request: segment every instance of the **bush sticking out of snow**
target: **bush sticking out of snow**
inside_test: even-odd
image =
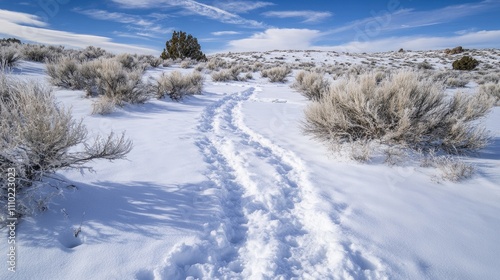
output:
[[[17,65],[21,58],[21,55],[16,47],[11,46],[9,47],[1,47],[0,50],[0,70],[11,68]]]
[[[286,81],[286,77],[292,72],[290,68],[286,67],[272,67],[274,68],[266,69],[261,71],[261,76],[269,79],[269,81],[273,83],[278,82],[282,83]]]
[[[234,81],[238,81],[243,80],[238,76],[241,72],[241,68],[237,66],[233,66],[229,69],[223,69],[219,71],[215,72],[214,71],[211,75],[213,81],[217,82]]]
[[[314,102],[306,108],[305,115],[304,132],[316,138],[329,144],[373,140],[378,140],[382,143],[406,145],[413,148],[438,148],[450,153],[463,153],[476,150],[485,146],[489,138],[482,128],[477,127],[476,121],[486,115],[492,106],[492,98],[483,94],[470,95],[458,94],[448,98],[444,93],[443,88],[417,72],[409,71],[399,71],[378,83],[374,73],[363,74],[358,77],[349,77],[331,86],[329,92],[317,102]]]
[[[430,70],[434,68],[427,60],[424,60],[424,61],[418,64],[417,63],[417,68],[423,70]]]
[[[119,62],[126,68],[131,71],[140,70],[144,71],[146,65],[138,59],[136,55],[132,55],[127,53],[123,53],[116,56],[115,59]]]
[[[423,155],[421,163],[421,167],[433,167],[439,169],[441,173],[436,179],[441,180],[446,180],[454,182],[458,182],[470,178],[474,174],[476,170],[474,166],[463,161],[458,158],[449,155],[445,155],[437,156],[435,150],[430,150],[427,154]]]
[[[469,81],[461,77],[450,77],[446,79],[445,84],[450,87],[453,88],[458,88],[465,87],[468,83]]]
[[[328,90],[329,84],[326,80],[323,75],[318,73],[301,71],[296,76],[296,81],[293,85],[294,89],[295,88],[310,100],[316,101],[320,100],[323,94]]]
[[[101,96],[92,104],[92,108],[93,108],[92,114],[96,114],[105,115],[112,113],[117,105],[115,99],[110,98],[106,96]]]
[[[36,190],[36,183],[40,181],[45,177],[61,169],[74,168],[91,168],[84,165],[95,159],[106,159],[111,160],[122,159],[132,149],[132,143],[122,135],[117,137],[113,134],[90,141],[87,136],[87,130],[81,121],[74,120],[70,111],[58,106],[50,89],[35,83],[8,80],[4,77],[0,77],[0,84],[2,91],[0,98],[0,158],[0,169],[3,174],[7,174],[6,169],[15,168],[17,201],[20,206],[18,215],[30,214],[34,209],[29,200],[34,197],[33,190]],[[0,180],[0,201],[2,206],[6,206],[7,190],[7,180],[2,176]],[[2,210],[2,214],[8,212]]]
[[[114,99],[118,105],[122,105],[124,102],[131,103],[144,103],[149,97],[149,86],[142,81],[143,68],[137,69],[129,70],[122,65],[121,63],[114,59],[99,59],[100,64],[97,68],[97,78],[96,82],[98,94],[106,96],[107,98]]]
[[[188,95],[200,94],[202,90],[203,84],[203,77],[200,73],[195,71],[192,74],[184,75],[177,71],[175,71],[169,74],[163,74],[158,78],[157,83],[157,97],[162,98],[167,95],[173,100],[177,101]]]
[[[488,83],[480,86],[479,89],[479,93],[481,94],[485,94],[489,96],[492,96],[495,100],[495,106],[500,106],[500,83],[496,82],[498,83]]]
[[[53,85],[62,87],[70,89],[83,89],[85,85],[81,72],[81,67],[80,63],[76,60],[68,58],[64,58],[54,63],[49,63],[46,65],[47,73],[50,77],[50,81]]]

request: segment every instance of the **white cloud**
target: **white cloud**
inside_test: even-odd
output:
[[[181,8],[188,13],[202,16],[225,23],[231,24],[242,25],[250,27],[262,28],[266,27],[266,25],[258,21],[246,19],[238,15],[216,7],[205,4],[192,0],[117,0],[111,0],[125,8],[157,8],[174,7]]]
[[[43,27],[48,25],[44,22],[40,20],[37,16],[29,14],[16,12],[7,10],[0,9],[0,20],[6,20],[6,21],[18,24],[22,24],[34,26],[38,26]]]
[[[267,29],[266,31],[257,33],[248,38],[236,40],[233,40],[228,43],[229,51],[241,52],[248,51],[265,51],[279,49],[279,50],[300,49],[310,49],[314,40],[318,38],[320,32],[316,30],[304,29]]]
[[[353,41],[343,44],[326,46],[317,44],[324,35],[317,30],[305,29],[269,29],[264,32],[257,33],[248,38],[233,40],[228,43],[228,47],[225,51],[239,52],[252,51],[287,50],[291,49],[296,50],[330,50],[344,52],[381,52],[402,49],[419,50],[428,50],[450,48],[461,45],[465,48],[492,48],[500,45],[500,30],[479,31],[464,33],[466,34],[439,37],[437,36],[413,36],[393,37],[380,39]]]
[[[116,53],[125,52],[151,54],[156,54],[160,51],[144,47],[116,43],[111,41],[111,39],[106,37],[74,33],[31,26],[26,24],[41,26],[46,26],[37,16],[24,13],[0,10],[0,34],[18,38],[24,41],[29,41],[43,44],[54,45],[62,45],[70,47],[83,48],[90,45],[103,48]]]
[[[166,28],[156,23],[158,15],[154,14],[151,17],[155,18],[155,20],[148,20],[143,17],[145,16],[140,16],[116,12],[109,12],[104,10],[92,9],[88,10],[74,9],[74,11],[85,15],[89,17],[94,19],[111,21],[126,24],[129,30],[136,31],[135,35],[147,37],[154,37],[159,34],[161,35],[169,33],[172,31],[172,28]]]
[[[417,36],[395,37],[365,41],[353,41],[345,44],[333,46],[314,46],[311,48],[322,50],[329,50],[351,52],[379,52],[395,50],[400,48],[412,50],[429,50],[449,48],[455,47],[460,45],[466,48],[492,48],[500,45],[500,30],[491,30],[487,31],[483,30],[483,31],[472,32],[460,35],[446,37],[428,36]]]
[[[232,31],[219,31],[215,32],[210,33],[215,36],[233,35],[241,34],[240,32]]]
[[[309,23],[318,22],[332,16],[333,15],[329,12],[306,11],[269,11],[262,14],[267,17],[288,18],[298,17],[299,18],[303,18],[305,23]]]
[[[269,6],[275,5],[276,4],[270,2],[254,1],[219,1],[215,3],[215,6],[225,10],[230,11],[234,13],[246,13],[253,10]]]

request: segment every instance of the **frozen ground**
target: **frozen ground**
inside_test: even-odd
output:
[[[292,76],[285,84],[272,84],[256,75],[256,79],[245,82],[213,83],[207,75],[203,95],[189,97],[178,103],[165,100],[152,100],[142,105],[126,106],[107,116],[90,115],[92,102],[79,91],[57,90],[56,95],[61,104],[72,107],[75,118],[83,118],[92,134],[125,131],[134,142],[134,148],[125,161],[99,161],[94,163],[95,174],[67,171],[57,174],[66,181],[61,195],[54,197],[47,211],[25,219],[18,227],[18,271],[14,274],[0,268],[0,279],[339,279],[496,279],[500,273],[498,262],[500,255],[500,137],[500,108],[495,108],[484,122],[493,136],[492,143],[477,155],[466,160],[479,169],[475,177],[460,183],[433,180],[431,169],[422,168],[415,162],[393,167],[377,163],[360,164],[330,153],[320,144],[303,135],[299,127],[307,100],[291,88]],[[45,81],[42,64],[25,62],[12,74],[41,81]],[[307,60],[307,53],[266,53],[269,57],[288,56],[287,61]],[[154,76],[174,68],[151,69],[148,74]],[[313,53],[317,59],[334,59],[322,53]],[[0,242],[0,252],[7,252],[7,242]],[[341,61],[360,60],[355,56],[344,56]],[[81,234],[75,239],[71,233],[80,226]],[[471,84],[468,90],[474,90],[475,84]]]

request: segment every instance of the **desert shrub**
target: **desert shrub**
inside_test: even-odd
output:
[[[203,84],[203,77],[200,73],[195,71],[191,74],[183,75],[177,71],[175,71],[169,74],[164,73],[158,78],[157,83],[157,87],[156,89],[158,98],[162,98],[167,95],[173,100],[177,101],[188,95],[200,94],[202,90]]]
[[[16,47],[10,46],[8,47],[1,47],[0,50],[0,70],[3,69],[11,68],[17,65],[21,59],[21,55],[19,51]]]
[[[433,69],[433,66],[426,60],[425,60],[422,62],[417,64],[417,68],[423,70],[429,70]]]
[[[55,57],[54,56],[53,50],[52,50],[47,47],[43,45],[39,45],[25,44],[27,45],[23,45],[23,56],[26,60],[38,62],[43,62],[47,59],[51,60]]]
[[[452,55],[454,54],[458,54],[464,52],[464,50],[461,46],[457,46],[459,47],[456,47],[452,49],[445,49],[445,54]]]
[[[143,64],[147,64],[154,68],[156,68],[163,64],[163,59],[149,55],[142,55],[138,57],[138,60]]]
[[[250,72],[249,72],[245,74],[245,79],[249,80],[247,79],[253,79],[253,74]]]
[[[192,63],[190,59],[185,59],[181,62],[180,67],[186,69],[187,69],[191,67]]]
[[[329,84],[325,79],[323,75],[318,73],[301,71],[296,76],[296,80],[292,87],[296,88],[299,91],[306,97],[311,100],[318,101],[324,93],[328,90]]]
[[[84,49],[80,51],[78,55],[78,59],[83,62],[100,58],[110,58],[113,56],[105,50],[99,47],[89,46]]]
[[[416,72],[410,71],[399,71],[378,83],[373,73],[362,74],[358,77],[348,77],[331,86],[328,93],[323,96],[318,102],[314,102],[306,108],[305,115],[304,132],[326,143],[340,143],[373,140],[377,140],[382,143],[406,145],[413,148],[436,148],[451,153],[464,153],[476,150],[485,146],[488,140],[488,136],[482,128],[477,127],[476,121],[485,116],[492,106],[492,99],[484,94],[469,95],[459,94],[452,96],[445,96],[442,86]]]
[[[127,53],[123,53],[116,56],[113,58],[115,59],[122,64],[122,66],[132,71],[137,70],[145,71],[145,64],[138,59],[136,55],[132,55]]]
[[[465,87],[468,83],[469,81],[461,77],[450,77],[446,79],[445,84],[450,87],[455,88]]]
[[[53,85],[62,87],[70,89],[84,89],[84,83],[83,78],[81,74],[81,66],[79,61],[72,59],[68,58],[64,58],[55,63],[49,63],[46,65],[47,73],[50,77],[50,81]]]
[[[149,85],[142,80],[143,69],[130,70],[122,65],[121,63],[114,59],[101,59],[96,62],[101,65],[95,65],[97,77],[96,81],[96,86],[97,94],[105,96],[116,101],[116,104],[121,105],[125,102],[128,103],[144,103],[149,97]]]
[[[116,136],[112,133],[105,137],[98,137],[93,140],[89,139],[86,128],[81,121],[74,120],[70,111],[59,106],[49,88],[33,82],[9,80],[0,76],[1,87],[4,92],[0,99],[0,163],[0,202],[2,208],[6,207],[7,195],[7,181],[5,177],[7,169],[11,168],[15,169],[16,177],[16,199],[18,215],[28,214],[33,210],[29,200],[36,195],[37,185],[40,181],[61,169],[76,168],[91,168],[85,164],[97,159],[103,159],[114,160],[123,158],[132,149],[132,143],[123,136]]]
[[[292,72],[290,68],[286,67],[272,67],[274,68],[266,69],[261,71],[261,76],[264,77],[268,78],[270,82],[282,82],[280,83],[286,82],[286,77]]]
[[[174,61],[171,59],[165,59],[167,60],[163,60],[162,66],[165,67],[170,67],[173,63],[174,65]]]
[[[198,63],[195,68],[195,70],[199,72],[203,71],[204,67],[205,69],[206,63],[201,62],[203,63]]]
[[[457,60],[452,63],[452,66],[454,70],[473,70],[479,63],[477,60],[469,56],[463,56],[463,57]]]
[[[214,82],[218,82],[231,81],[233,78],[231,71],[228,70],[228,69],[224,69],[216,72],[212,72],[211,77]]]
[[[105,115],[112,113],[115,109],[117,105],[116,100],[112,98],[110,98],[106,96],[100,96],[92,105],[92,110],[93,108],[92,114],[96,114]]]
[[[227,66],[227,65],[226,61],[220,58],[211,58],[207,63],[206,65],[207,69],[212,70],[217,70],[222,68],[226,68]]]
[[[211,73],[212,80],[217,82],[232,81],[239,81],[244,79],[238,76],[241,72],[241,68],[238,66],[233,66],[229,69],[225,69],[215,72]]]
[[[438,155],[433,149],[426,154],[422,157],[421,164],[422,167],[432,167],[437,168],[440,172],[440,174],[434,177],[439,181],[442,180],[446,180],[454,182],[459,182],[467,179],[473,176],[476,170],[474,166],[465,162],[462,160],[456,157],[448,155]]]
[[[494,98],[496,107],[497,106],[500,106],[500,85],[497,81],[497,83],[490,83],[484,84],[479,87],[479,93],[481,94],[485,94]]]

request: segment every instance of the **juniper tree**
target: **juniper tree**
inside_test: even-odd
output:
[[[206,57],[201,50],[201,47],[196,38],[189,34],[186,34],[186,32],[180,31],[174,31],[171,39],[166,42],[166,46],[161,55],[161,59],[175,59],[179,58],[182,59],[189,58],[194,59],[199,61],[201,60],[205,61]]]

